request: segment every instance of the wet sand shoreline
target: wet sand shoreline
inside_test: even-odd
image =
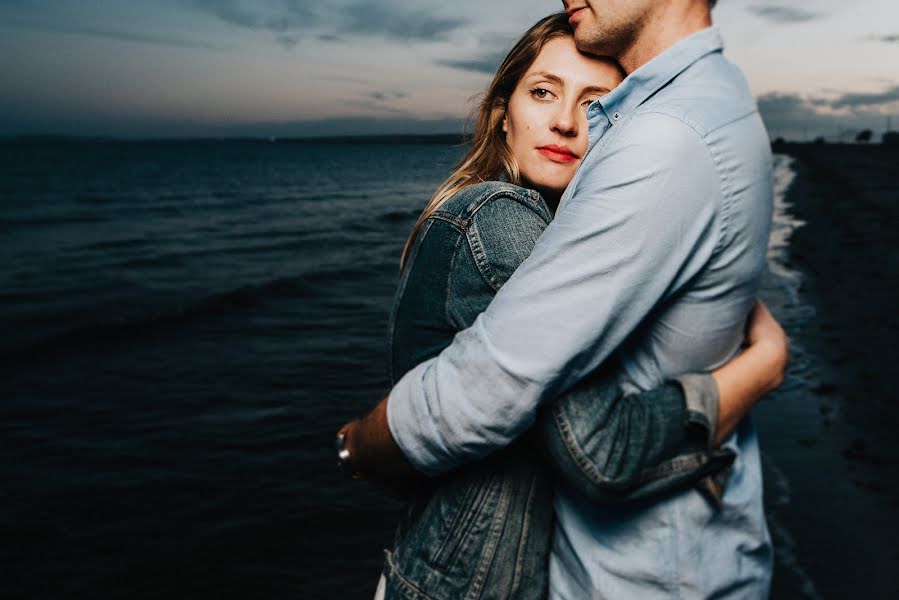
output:
[[[771,306],[791,337],[791,369],[786,384],[755,410],[765,457],[766,501],[777,557],[772,598],[899,598],[899,550],[894,538],[899,529],[899,385],[894,359],[899,323],[895,309],[899,263],[899,244],[896,237],[899,212],[899,147],[847,145],[841,146],[785,145],[775,149],[792,157],[796,175],[786,195],[790,213],[805,223],[791,235],[787,265],[800,275],[795,299],[783,301],[773,281],[761,294],[780,306]]]

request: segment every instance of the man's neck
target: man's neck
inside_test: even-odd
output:
[[[675,3],[665,5],[658,11],[647,16],[632,44],[619,53],[617,57],[619,63],[628,75],[681,40],[711,25],[710,10],[702,3],[691,2]]]

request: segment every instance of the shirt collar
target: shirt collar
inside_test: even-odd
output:
[[[634,109],[694,63],[709,54],[722,51],[723,42],[717,27],[710,27],[699,31],[681,40],[634,71],[617,87],[598,101],[591,109],[596,111],[600,105],[608,115],[627,113]]]

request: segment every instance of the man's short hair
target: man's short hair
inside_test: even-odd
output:
[[[709,0],[709,7],[710,9],[714,8],[717,1],[718,0]]]

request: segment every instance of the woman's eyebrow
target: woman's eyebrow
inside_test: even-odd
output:
[[[559,76],[549,72],[543,71],[534,73],[529,77],[535,77],[548,80],[556,84],[561,86],[564,84],[564,80]]]

